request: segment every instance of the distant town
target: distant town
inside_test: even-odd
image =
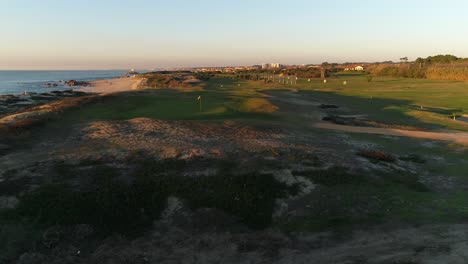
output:
[[[203,72],[211,72],[230,73],[234,73],[247,71],[260,70],[282,70],[284,71],[294,69],[321,68],[342,70],[343,71],[364,71],[366,66],[372,64],[379,64],[377,63],[345,63],[341,64],[337,63],[329,63],[325,62],[321,64],[309,64],[293,65],[289,65],[278,63],[264,63],[256,65],[244,66],[230,66],[208,67],[185,67],[179,68],[175,67],[165,68],[159,70],[174,71],[180,71]],[[381,62],[387,64],[392,62]]]

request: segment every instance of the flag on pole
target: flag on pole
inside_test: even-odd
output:
[[[202,112],[202,97],[200,96],[199,95],[197,99],[199,102],[199,111]]]

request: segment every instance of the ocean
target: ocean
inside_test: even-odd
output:
[[[60,81],[74,80],[87,81],[113,78],[123,76],[128,71],[122,70],[99,70],[95,71],[0,71],[0,94],[19,94],[25,92],[36,92],[41,93],[53,90],[59,90],[70,89],[62,85],[55,87],[47,87],[46,83],[56,83]]]

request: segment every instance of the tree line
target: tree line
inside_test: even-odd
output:
[[[409,62],[406,60],[400,60],[403,62],[398,64],[391,63],[377,64],[373,64],[366,66],[366,71],[376,76],[385,76],[409,78],[440,79],[438,80],[458,80],[463,81],[468,80],[468,58],[460,58],[453,55],[438,55],[436,56],[430,56],[426,58],[417,58],[414,62]]]

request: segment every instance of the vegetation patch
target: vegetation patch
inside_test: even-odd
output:
[[[240,175],[234,175],[227,172],[209,176],[193,177],[183,176],[176,172],[187,163],[172,160],[166,161],[149,161],[141,163],[133,171],[124,173],[108,166],[100,165],[87,171],[78,173],[75,177],[82,174],[86,174],[85,184],[78,186],[71,181],[58,183],[44,184],[34,191],[21,196],[16,213],[20,218],[44,228],[56,225],[70,225],[85,224],[90,225],[104,234],[115,232],[124,233],[133,233],[137,231],[141,231],[159,217],[166,204],[168,196],[175,196],[183,199],[190,208],[216,208],[231,214],[251,228],[264,228],[270,225],[275,204],[275,200],[297,192],[297,188],[287,186],[276,181],[272,175],[256,173],[251,173]],[[79,167],[61,165],[58,171],[68,178],[78,171]],[[229,167],[229,163],[219,165]]]
[[[417,215],[421,208],[416,207],[423,201],[430,203],[432,194],[424,184],[420,183],[417,175],[404,172],[393,172],[389,173],[375,172],[357,172],[351,173],[344,168],[336,167],[324,171],[316,170],[297,172],[292,173],[307,178],[318,185],[307,197],[305,209],[300,209],[301,213],[281,223],[282,228],[292,231],[320,231],[333,229],[346,230],[350,228],[362,225],[376,224],[387,221],[411,221],[422,220]]]
[[[416,163],[418,163],[422,164],[426,163],[426,159],[425,159],[419,155],[415,154],[408,154],[410,155],[400,156],[399,158],[400,160],[405,161]]]
[[[303,176],[309,179],[314,183],[330,187],[341,185],[358,184],[367,182],[367,178],[360,174],[352,174],[348,172],[346,168],[340,167],[336,167],[326,170],[297,171],[292,171],[293,175]]]
[[[323,109],[335,109],[339,108],[338,106],[329,104],[321,104],[319,107]]]
[[[270,102],[266,99],[262,98],[248,98],[243,100],[238,104],[236,106],[236,110],[237,110],[241,112],[262,113],[271,113],[276,112],[279,108],[275,105]]]
[[[195,78],[191,73],[181,72],[155,72],[151,73],[146,73],[141,76],[145,78],[144,82],[139,86],[145,88],[168,89],[185,89],[185,90],[193,88],[200,83],[200,79]],[[205,80],[209,80],[210,76],[202,76]]]
[[[107,167],[100,167],[94,171],[89,189],[78,190],[66,184],[47,184],[32,192],[22,196],[17,210],[21,216],[31,220],[42,226],[88,224],[103,232],[125,232],[137,230],[149,225],[164,207],[165,203],[165,195],[158,189],[146,182],[138,181],[130,185],[116,180],[117,173],[114,169]]]
[[[394,162],[397,160],[396,159],[393,155],[385,153],[385,152],[373,150],[362,150],[357,153],[357,154],[370,160],[380,162],[378,161],[390,162]]]

